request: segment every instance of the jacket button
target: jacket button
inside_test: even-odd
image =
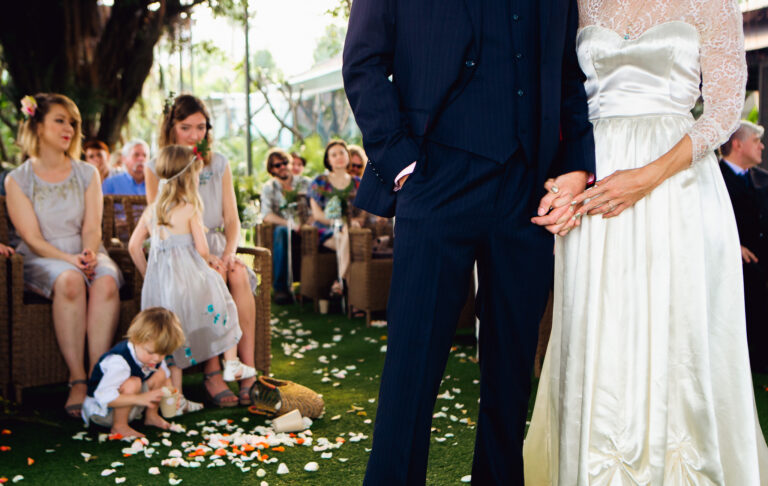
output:
[[[520,88],[517,92],[517,94],[520,98],[521,97],[524,95],[524,91],[521,89]]]
[[[474,60],[470,59],[465,61],[465,65],[467,68],[471,68],[475,66],[476,64],[476,62]]]

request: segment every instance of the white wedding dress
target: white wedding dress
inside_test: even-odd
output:
[[[577,52],[581,68],[585,73],[590,116],[594,127],[598,180],[616,171],[642,167],[668,151],[686,135],[692,139],[694,155],[691,167],[672,177],[617,218],[585,217],[581,226],[557,241],[553,326],[524,453],[527,486],[550,485],[698,485],[753,486],[768,485],[768,451],[757,419],[746,341],[740,249],[732,207],[713,151],[736,127],[743,101],[746,74],[741,15],[736,0],[581,0]],[[701,81],[705,112],[696,122],[690,113],[700,94]]]

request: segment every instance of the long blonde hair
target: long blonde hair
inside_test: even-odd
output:
[[[184,203],[192,204],[195,209],[202,215],[203,205],[197,189],[196,180],[203,165],[202,161],[193,153],[192,149],[179,145],[169,145],[161,150],[157,158],[156,169],[157,174],[160,179],[160,189],[155,208],[157,224],[170,226],[169,212],[178,205]]]

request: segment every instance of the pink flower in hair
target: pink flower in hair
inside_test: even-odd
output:
[[[38,106],[36,101],[33,96],[28,95],[21,99],[21,112],[26,118],[30,118],[34,116],[36,112]]]

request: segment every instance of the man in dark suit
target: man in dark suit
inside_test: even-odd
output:
[[[768,283],[768,171],[756,166],[761,163],[764,146],[761,139],[764,133],[764,128],[743,120],[738,129],[721,148],[722,158],[720,166],[732,203],[737,223],[741,246],[743,267],[746,318],[751,367],[754,372],[768,373],[768,354],[764,349],[768,342],[768,293],[765,288]]]
[[[530,378],[540,318],[545,308],[553,272],[553,237],[531,221],[532,216],[554,233],[574,214],[569,202],[585,188],[589,173],[594,172],[594,143],[587,113],[586,97],[574,47],[578,22],[576,0],[354,0],[342,63],[345,88],[370,157],[354,205],[380,216],[396,216],[394,264],[388,307],[388,350],[382,376],[372,451],[365,479],[367,485],[425,484],[432,414],[458,318],[468,290],[473,264],[478,263],[479,284],[476,309],[480,320],[481,398],[472,476],[473,484],[523,485],[522,446],[530,389]],[[549,176],[557,176],[551,193],[544,196],[543,184]],[[562,133],[564,158],[553,164]]]

